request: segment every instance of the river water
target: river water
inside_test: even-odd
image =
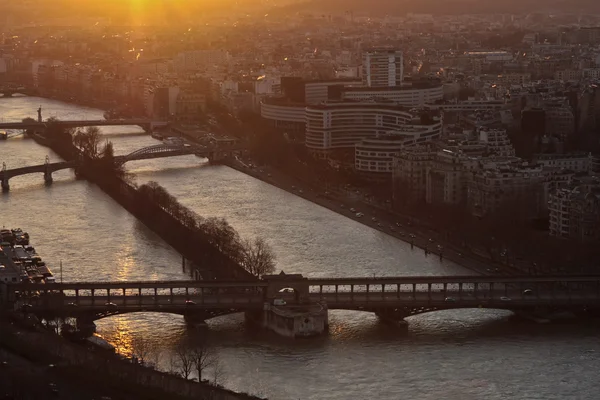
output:
[[[142,313],[111,317],[97,322],[99,333],[127,355],[135,337],[144,337],[156,346],[160,368],[168,369],[174,347],[205,334],[218,353],[223,367],[222,382],[228,388],[265,396],[272,400],[295,399],[512,399],[596,399],[599,395],[600,342],[597,323],[588,321],[557,325],[539,325],[508,321],[508,312],[484,310],[455,310],[410,317],[408,331],[382,324],[371,313],[330,311],[330,335],[315,339],[292,341],[246,327],[240,314],[211,319],[208,332],[188,330],[181,316],[152,313]],[[223,216],[245,237],[264,236],[277,253],[278,269],[307,276],[355,276],[430,275],[469,273],[456,264],[428,257],[404,243],[270,185],[223,166],[211,166],[195,155],[174,158],[132,162],[126,167],[140,185],[154,179],[201,216]],[[0,225],[22,228],[30,233],[32,243],[60,280],[59,265],[62,260],[64,280],[118,280],[187,279],[178,254],[95,186],[75,178],[71,170],[54,173],[54,184],[45,187],[41,174],[12,178],[10,193],[0,196]],[[102,111],[39,98],[19,97],[0,99],[0,118],[8,122],[36,116],[36,108],[42,105],[44,118],[55,116],[64,119],[102,119]],[[30,139],[16,135],[0,144],[0,160],[9,168],[42,163],[47,155],[53,162],[61,158]],[[103,135],[114,143],[117,155],[158,143],[136,127],[103,127]]]

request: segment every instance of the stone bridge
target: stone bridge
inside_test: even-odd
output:
[[[137,118],[132,119],[90,120],[59,120],[52,123],[64,128],[74,128],[92,126],[141,126],[145,131],[149,132],[156,128],[168,126],[168,122],[162,121],[154,121],[149,119]],[[42,131],[46,129],[48,124],[48,122],[31,120],[32,121],[18,122],[0,122],[0,130],[17,129]]]
[[[122,165],[130,161],[180,156],[193,154],[198,156],[207,158],[213,162],[229,157],[244,150],[243,146],[202,146],[196,145],[192,146],[160,144],[143,148],[126,155],[113,157],[116,165]],[[9,170],[4,162],[0,174],[0,184],[4,192],[10,190],[9,180],[13,177],[23,175],[35,173],[43,173],[45,182],[48,184],[52,183],[52,173],[63,169],[76,168],[82,165],[80,160],[50,163],[46,156],[46,163],[37,165],[10,169]]]

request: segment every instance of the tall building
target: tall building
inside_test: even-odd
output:
[[[390,87],[401,86],[403,79],[403,54],[401,50],[385,49],[373,49],[363,53],[363,85],[370,87]]]

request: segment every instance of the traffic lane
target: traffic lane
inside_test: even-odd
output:
[[[359,291],[331,293],[310,293],[309,298],[314,301],[339,302],[357,302],[380,303],[391,302],[396,304],[401,303],[424,303],[452,301],[457,301],[468,304],[472,301],[473,305],[483,300],[488,301],[515,302],[527,304],[538,304],[548,302],[565,302],[594,300],[599,301],[595,293],[582,292],[578,293],[539,291],[528,295],[520,290],[509,288],[490,291],[479,291],[437,290],[429,292],[425,291],[407,291],[363,292]],[[254,305],[259,306],[265,302],[262,296],[242,301],[237,297],[228,296],[197,298],[188,298],[196,304],[186,304],[187,299],[182,296],[174,301],[167,297],[159,296],[155,299],[145,298],[140,301],[132,302],[122,298],[111,298],[108,304],[108,297],[99,297],[94,301],[90,298],[80,298],[76,306],[94,309],[104,310],[112,308],[133,308],[159,306],[173,306],[191,308],[216,308]],[[285,296],[280,297],[293,300]]]
[[[508,307],[510,304],[517,305],[524,305],[534,307],[542,304],[551,303],[555,304],[558,303],[566,305],[573,304],[588,304],[589,300],[594,300],[600,304],[599,298],[588,295],[569,295],[564,293],[555,295],[547,293],[540,294],[536,296],[525,296],[521,293],[516,291],[506,293],[498,291],[488,295],[483,294],[475,296],[462,295],[458,292],[454,293],[450,292],[444,293],[415,293],[414,296],[408,292],[398,297],[395,293],[346,294],[326,294],[320,295],[320,299],[325,301],[330,305],[334,305],[337,303],[343,303],[350,304],[360,302],[369,305],[380,305],[384,304],[393,305],[424,305],[452,303],[459,303],[463,305],[476,307],[483,302],[487,304],[503,304]]]
[[[79,306],[83,307],[92,306],[104,307],[108,304],[113,304],[119,306],[134,306],[171,305],[179,305],[184,306],[188,300],[200,305],[204,304],[209,305],[242,305],[262,303],[264,299],[262,295],[249,296],[241,294],[239,295],[223,295],[187,296],[183,295],[169,296],[109,296],[96,296],[92,297],[82,296],[77,297],[71,296],[64,296],[60,302],[52,301],[44,302],[42,299],[28,303],[34,306],[46,306],[51,307],[54,305],[68,307],[72,306],[74,307]]]

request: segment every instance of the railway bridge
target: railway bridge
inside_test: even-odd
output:
[[[90,322],[112,315],[137,312],[162,312],[184,315],[188,320],[203,321],[221,315],[242,312],[252,315],[260,314],[270,305],[276,304],[279,309],[294,308],[304,305],[319,304],[326,310],[354,310],[374,313],[384,320],[399,321],[410,316],[440,310],[468,308],[502,309],[530,315],[541,315],[553,312],[571,312],[575,314],[597,313],[600,309],[600,276],[429,276],[365,278],[307,278],[300,275],[268,275],[257,281],[159,281],[137,282],[76,282],[48,284],[9,284],[3,301],[12,307],[44,317],[71,317]]]

